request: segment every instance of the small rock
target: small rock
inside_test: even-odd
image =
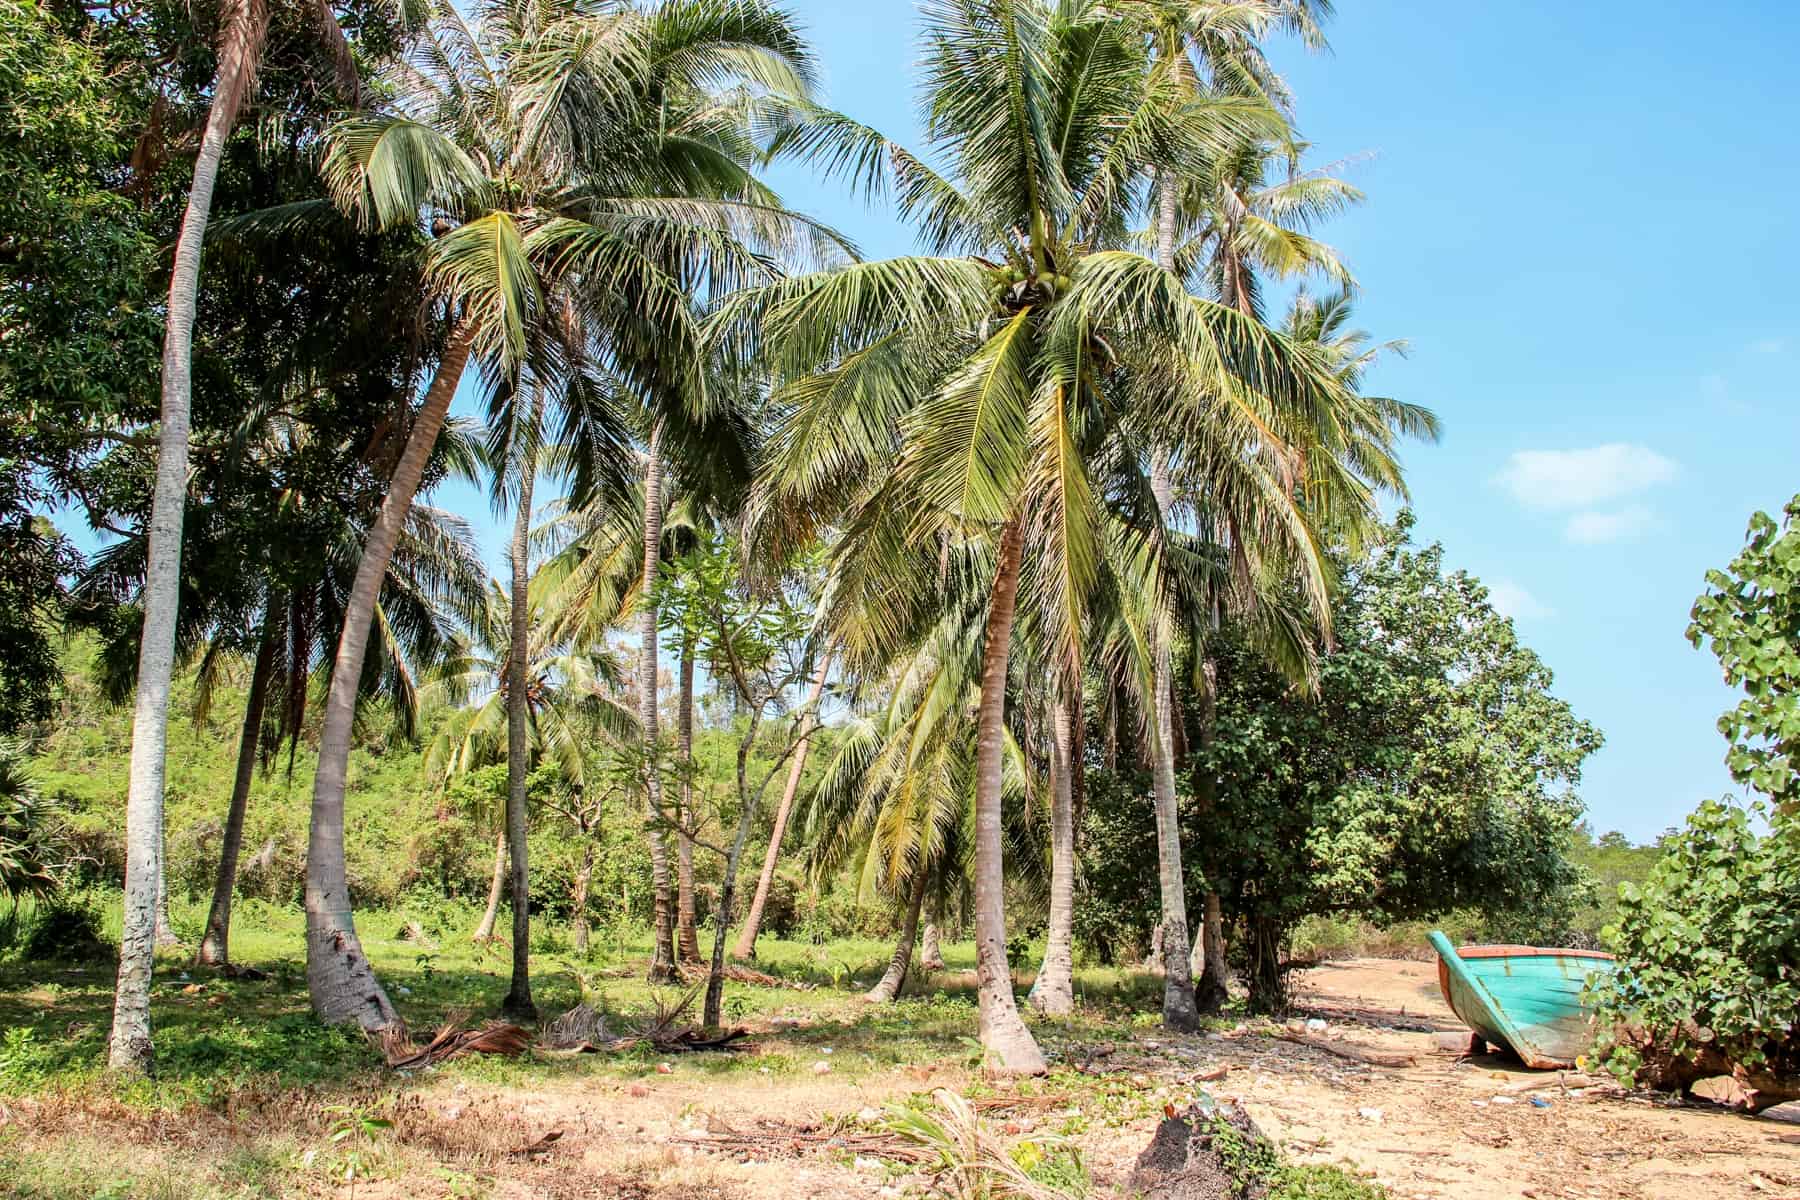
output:
[[[814,1063],[812,1067],[813,1074],[822,1075],[829,1074],[832,1069],[830,1063],[821,1060]]]
[[[1324,1019],[1315,1017],[1307,1020],[1305,1024],[1306,1030],[1311,1033],[1322,1033],[1326,1031],[1328,1027],[1328,1022]]]
[[[865,1107],[857,1113],[857,1119],[864,1124],[872,1124],[878,1121],[881,1115],[879,1111],[872,1107]]]
[[[650,1093],[648,1087],[640,1083],[633,1083],[627,1087],[627,1093],[631,1096],[638,1098],[647,1097]]]
[[[1513,1097],[1501,1095],[1492,1098],[1492,1103],[1496,1105],[1513,1105],[1518,1101]]]
[[[1358,1116],[1371,1123],[1379,1124],[1383,1122],[1384,1114],[1382,1109],[1369,1107],[1358,1108]]]

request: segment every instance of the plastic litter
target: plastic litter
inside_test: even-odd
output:
[[[1541,1097],[1534,1096],[1529,1101],[1534,1108],[1545,1109],[1552,1107],[1552,1101]]]
[[[1325,1031],[1328,1027],[1328,1022],[1324,1019],[1315,1017],[1307,1020],[1305,1027],[1308,1032],[1315,1033],[1320,1033]]]

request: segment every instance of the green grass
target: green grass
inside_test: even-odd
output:
[[[173,918],[186,946],[159,954],[151,1001],[157,1067],[151,1079],[118,1083],[104,1073],[114,962],[0,964],[0,1095],[102,1091],[135,1107],[157,1109],[219,1104],[247,1088],[349,1085],[379,1069],[379,1056],[353,1031],[322,1027],[311,1015],[304,984],[304,914],[297,908],[247,899],[236,908],[232,938],[233,961],[269,972],[269,980],[232,980],[190,963],[205,911],[198,905],[175,904]],[[726,1024],[792,1016],[806,1023],[770,1036],[760,1054],[684,1055],[674,1065],[680,1073],[721,1074],[805,1070],[829,1060],[834,1075],[856,1077],[906,1064],[970,1061],[976,1021],[973,943],[945,945],[947,968],[896,1004],[870,1007],[859,998],[885,968],[891,945],[862,938],[816,945],[764,937],[756,967],[795,986],[774,988],[728,982],[724,1007]],[[365,949],[410,1028],[425,1032],[451,1017],[477,1021],[495,1015],[509,983],[510,957],[505,945],[476,946],[468,937],[478,915],[458,904],[359,914],[357,928]],[[625,1032],[687,989],[651,987],[642,977],[650,943],[645,930],[598,930],[586,958],[573,953],[563,928],[547,923],[534,938],[533,997],[546,1017],[586,999],[603,1010],[615,1032]],[[1047,1025],[1051,1040],[1065,1042],[1116,1036],[1155,1007],[1160,980],[1107,967],[1081,970],[1077,988],[1086,1002],[1076,1018]],[[570,1074],[635,1078],[658,1059],[647,1051],[575,1059],[461,1060],[447,1069],[496,1082],[512,1083]],[[107,937],[117,940],[119,916],[116,895],[90,898],[103,911]],[[424,931],[423,941],[407,936],[414,924]]]

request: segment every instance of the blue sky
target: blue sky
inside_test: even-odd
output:
[[[1800,487],[1800,409],[1792,380],[1800,358],[1800,294],[1795,288],[1794,196],[1800,195],[1800,96],[1790,76],[1800,17],[1776,0],[1714,8],[1609,0],[1420,5],[1416,0],[1340,0],[1326,56],[1279,44],[1272,51],[1297,96],[1300,128],[1321,163],[1354,158],[1345,171],[1370,200],[1322,233],[1345,254],[1362,287],[1358,322],[1381,338],[1407,338],[1413,353],[1377,369],[1370,389],[1433,406],[1445,421],[1444,441],[1406,454],[1421,538],[1444,542],[1450,562],[1480,576],[1556,674],[1556,691],[1607,734],[1582,786],[1596,825],[1649,839],[1705,798],[1730,789],[1714,719],[1732,700],[1709,654],[1689,648],[1682,633],[1705,571],[1731,559],[1753,508],[1775,511]],[[912,87],[916,14],[912,4],[794,0],[824,61],[828,101],[903,140],[918,144]],[[775,177],[787,200],[849,231],[872,257],[911,250],[911,236],[894,222],[791,170]],[[483,500],[446,489],[436,500],[470,513],[498,566],[501,537]]]

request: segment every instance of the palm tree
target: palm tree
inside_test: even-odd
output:
[[[221,630],[201,663],[202,694],[222,650],[243,642],[246,631],[255,648],[232,791],[223,830],[212,900],[196,962],[217,967],[229,962],[229,929],[250,789],[258,759],[275,754],[283,741],[295,746],[305,720],[313,670],[329,665],[330,632],[338,626],[361,538],[361,529],[347,526],[327,548],[330,555],[312,581],[268,584],[260,618],[252,631]],[[386,695],[403,734],[417,727],[417,674],[444,650],[448,634],[445,606],[463,603],[480,587],[479,557],[465,523],[451,514],[417,503],[391,561],[377,607],[378,655],[358,683],[363,699]],[[276,716],[272,735],[265,736],[272,699]]]
[[[909,973],[925,900],[933,887],[964,876],[973,844],[975,754],[965,732],[981,701],[974,681],[980,662],[982,620],[978,605],[958,605],[920,647],[892,671],[886,703],[874,715],[855,718],[840,732],[820,779],[805,801],[805,824],[810,839],[809,866],[819,876],[854,862],[862,896],[887,895],[900,904],[900,931],[887,970],[865,997],[878,1003],[897,999]],[[1009,733],[1005,739],[1003,788],[1016,813],[1030,786],[1030,770],[1021,746]]]
[[[944,555],[979,578],[987,600],[976,743],[976,919],[981,1033],[995,1071],[1042,1072],[1045,1061],[1017,1011],[1004,944],[1001,801],[1009,649],[1021,591],[1042,618],[1045,653],[1072,673],[1083,660],[1082,632],[1109,508],[1130,514],[1129,553],[1154,556],[1155,503],[1140,463],[1119,438],[1129,422],[1175,453],[1207,458],[1235,488],[1282,495],[1277,476],[1337,381],[1262,323],[1186,291],[1177,275],[1119,246],[1142,199],[1141,181],[1163,163],[1194,169],[1240,139],[1280,127],[1265,103],[1230,97],[1176,102],[1172,82],[1144,70],[1140,40],[1100,4],[978,0],[926,8],[923,99],[930,138],[949,163],[943,172],[834,113],[797,114],[787,145],[853,171],[865,187],[895,187],[902,213],[918,221],[935,256],[901,257],[747,290],[716,315],[722,338],[742,337],[774,370],[783,415],[767,468],[776,502],[841,518],[845,532],[834,562],[833,623],[852,666],[889,661],[936,612]],[[1258,535],[1315,555],[1304,512],[1294,504]]]
[[[216,177],[227,139],[252,91],[269,19],[268,0],[226,0],[221,9],[217,72],[174,255],[162,353],[161,421],[151,515],[128,790],[124,914],[108,1060],[112,1070],[147,1072],[152,1060],[149,993],[162,890],[162,814],[170,686],[174,664],[190,431],[191,351],[202,252]],[[314,5],[337,64],[341,89],[353,100],[357,94],[356,76],[328,4]]]
[[[538,369],[572,305],[583,338],[635,388],[705,412],[691,311],[694,297],[770,276],[774,264],[760,249],[824,235],[790,216],[720,145],[741,146],[746,98],[705,108],[690,121],[672,99],[726,95],[738,82],[799,95],[807,85],[805,52],[786,17],[750,0],[672,0],[652,10],[492,0],[467,21],[450,5],[438,10],[414,52],[396,70],[400,111],[346,122],[328,136],[323,173],[338,205],[370,228],[421,225],[435,234],[427,248],[427,277],[451,314],[451,330],[360,564],[321,732],[308,859],[308,981],[315,1009],[325,1020],[385,1028],[397,1018],[360,948],[349,913],[343,851],[343,801],[353,709],[347,685],[363,658],[377,584],[462,374],[472,355],[484,363],[501,396],[518,396],[522,372]],[[594,447],[622,445],[627,429],[602,405],[567,409],[561,418],[583,433],[555,440]],[[645,369],[651,342],[662,348],[656,371]]]
[[[1329,4],[1300,0],[1254,0],[1250,3],[1151,3],[1133,15],[1144,24],[1149,73],[1169,84],[1166,99],[1180,105],[1215,97],[1255,97],[1284,112],[1289,107],[1286,86],[1265,60],[1259,40],[1272,24],[1282,23],[1316,45],[1324,45],[1318,23],[1329,14]],[[1184,875],[1176,806],[1172,632],[1159,623],[1151,629],[1155,659],[1151,713],[1154,736],[1150,739],[1162,912],[1156,943],[1162,951],[1165,1024],[1186,1030],[1197,1027],[1198,1009],[1191,980]],[[1212,182],[1221,175],[1219,163],[1235,159],[1230,152],[1204,161],[1198,170],[1182,170],[1171,161],[1154,165],[1155,215],[1152,240],[1157,264],[1172,273],[1180,269],[1176,243],[1182,194],[1195,177]],[[1173,506],[1167,449],[1156,448],[1151,457],[1151,484],[1159,512],[1167,519]],[[1243,279],[1234,278],[1223,302],[1260,320],[1260,311],[1234,302]],[[1262,138],[1246,138],[1239,145],[1261,145]],[[1251,227],[1254,222],[1238,221],[1238,227]]]

